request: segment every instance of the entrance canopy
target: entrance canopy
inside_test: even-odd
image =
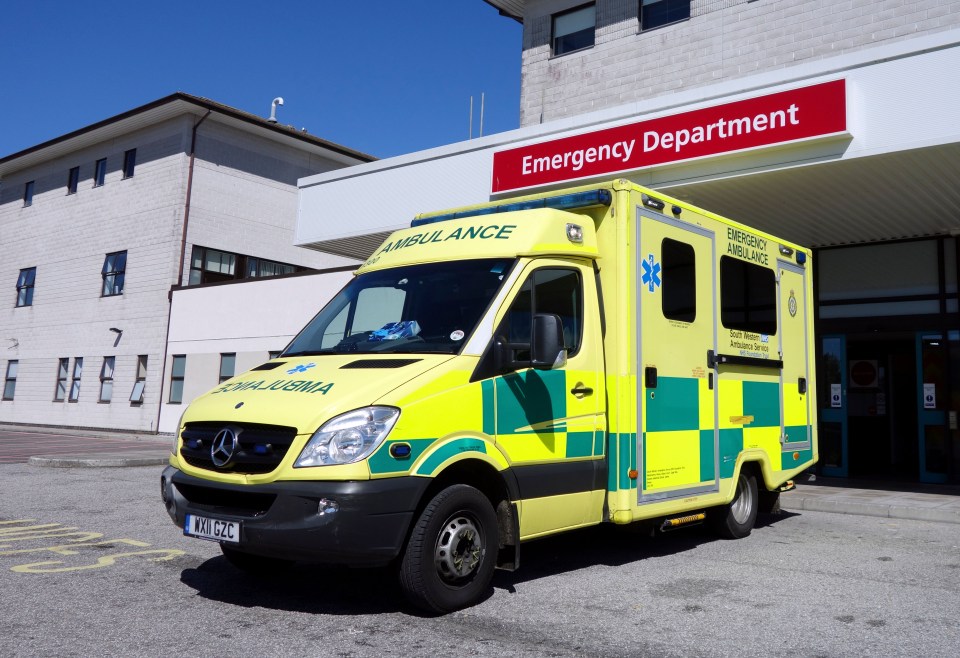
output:
[[[960,87],[951,83],[960,67],[960,30],[954,30],[637,103],[302,179],[296,240],[298,245],[365,260],[389,232],[408,225],[416,214],[484,202],[496,198],[624,177],[809,247],[863,243],[912,237],[960,233],[960,126],[955,119],[960,102]]]

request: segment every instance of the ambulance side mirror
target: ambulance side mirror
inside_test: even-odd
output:
[[[554,314],[535,314],[533,320],[530,366],[536,369],[546,370],[563,367],[566,363],[567,356],[564,344],[563,326],[560,317]]]

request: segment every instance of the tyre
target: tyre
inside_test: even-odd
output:
[[[478,489],[465,485],[454,485],[439,492],[427,505],[415,523],[400,562],[399,573],[401,587],[408,600],[417,607],[429,612],[444,613],[459,609],[476,603],[488,592],[496,563],[499,541],[497,516],[489,500]]]
[[[756,520],[758,509],[758,491],[755,476],[749,470],[741,469],[737,480],[735,495],[730,504],[712,510],[709,519],[714,530],[723,538],[734,539],[748,536],[753,528]]]
[[[780,514],[781,510],[780,499],[780,491],[769,491],[762,489],[758,487],[758,511],[763,514]]]
[[[225,558],[235,567],[245,572],[256,575],[272,575],[281,573],[290,569],[294,565],[292,561],[247,553],[243,552],[221,543],[220,548]]]

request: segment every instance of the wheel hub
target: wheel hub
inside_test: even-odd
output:
[[[449,582],[461,579],[473,573],[480,564],[483,553],[483,544],[481,535],[475,522],[466,515],[456,515],[447,520],[438,538],[434,555],[436,567],[438,572],[444,580]]]

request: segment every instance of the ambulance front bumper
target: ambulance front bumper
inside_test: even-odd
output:
[[[183,529],[188,514],[215,520],[239,523],[239,541],[228,545],[242,552],[305,562],[359,566],[376,566],[388,563],[400,553],[419,501],[430,480],[424,478],[402,477],[377,480],[342,482],[282,482],[260,485],[242,485],[224,484],[190,476],[169,465],[161,475],[161,494],[168,513],[174,522]]]

